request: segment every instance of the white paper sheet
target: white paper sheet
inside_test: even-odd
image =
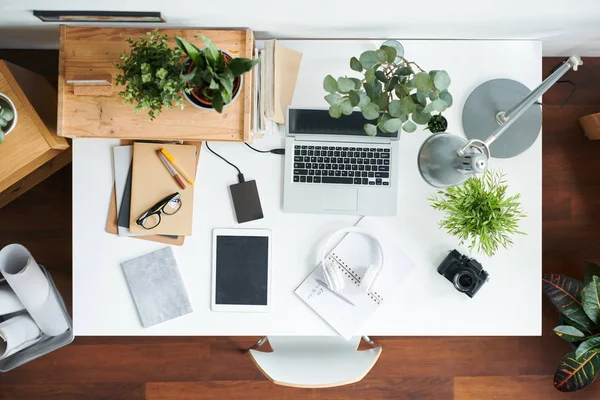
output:
[[[42,337],[40,329],[30,316],[26,314],[22,314],[11,318],[4,322],[0,323],[0,360],[5,358],[38,342]]]
[[[0,287],[0,316],[9,314],[21,311],[25,308],[12,289],[6,284],[2,284]]]
[[[68,330],[68,325],[58,299],[51,289],[47,278],[29,252],[23,245],[12,244],[3,248],[0,252],[0,271],[12,289],[43,333],[49,336],[56,336]]]

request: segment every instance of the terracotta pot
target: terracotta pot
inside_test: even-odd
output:
[[[198,87],[191,86],[188,82],[188,87],[193,88],[191,95],[184,93],[187,100],[193,105],[199,108],[206,109],[214,109],[210,100],[208,99],[202,94],[204,87],[196,86]],[[224,104],[224,108],[233,103],[239,94],[241,90],[242,82],[242,76],[234,78],[232,96],[231,102]],[[220,50],[224,57],[226,66],[233,58],[229,53],[223,50]],[[190,62],[190,65],[187,71],[189,73],[193,70],[194,66],[194,62]]]
[[[580,118],[579,121],[588,139],[593,140],[600,140],[600,113],[595,113],[597,114],[588,115]]]

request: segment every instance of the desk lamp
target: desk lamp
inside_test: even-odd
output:
[[[483,83],[471,93],[463,109],[463,126],[467,139],[445,132],[432,135],[422,144],[418,157],[418,166],[423,179],[432,186],[441,188],[459,185],[475,174],[483,173],[486,169],[493,150],[494,157],[501,158],[514,157],[529,148],[535,141],[541,130],[542,121],[541,108],[531,106],[572,67],[576,71],[582,63],[581,58],[575,55],[567,60],[536,88],[530,92],[526,86],[517,81],[506,79],[496,79]],[[510,133],[500,138],[506,132]]]

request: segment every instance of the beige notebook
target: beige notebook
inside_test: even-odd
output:
[[[302,53],[286,48],[277,41],[273,40],[273,46],[272,79],[273,85],[272,106],[273,115],[267,114],[268,118],[280,124],[285,124],[287,107],[292,104],[293,97],[302,57]],[[267,75],[266,90],[268,90],[269,80]],[[264,62],[269,63],[269,58],[267,57]],[[267,104],[267,111],[269,111]]]
[[[181,189],[159,158],[157,153],[160,149],[165,148],[191,179],[195,179],[196,167],[196,155],[197,147],[193,145],[183,145],[152,143],[134,143],[133,155],[131,209],[130,232],[135,233],[160,234],[184,236],[190,236],[192,232],[192,224],[194,193],[194,187],[186,182],[186,189]],[[161,200],[178,191],[181,195],[182,207],[175,215],[161,214],[161,223],[153,229],[148,230],[136,224],[136,220],[146,211]]]

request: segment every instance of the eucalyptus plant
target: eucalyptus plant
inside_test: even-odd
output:
[[[4,142],[5,136],[5,131],[4,131],[8,125],[14,118],[14,111],[9,108],[0,106],[0,144]]]
[[[506,248],[513,244],[511,234],[525,234],[518,230],[518,222],[526,216],[519,204],[520,194],[507,196],[507,186],[503,173],[487,171],[481,176],[471,177],[462,185],[446,188],[437,192],[430,200],[434,209],[442,211],[446,214],[439,224],[449,234],[458,238],[461,244],[468,241],[470,250],[476,250],[492,257],[500,247]]]
[[[591,384],[600,373],[600,266],[586,262],[584,282],[559,274],[544,274],[542,280],[543,290],[557,310],[561,314],[560,325],[554,328],[554,332],[562,339],[570,344],[572,351],[565,355],[561,361],[554,375],[554,385],[557,390],[564,392],[573,392],[584,388]]]
[[[325,76],[323,87],[329,93],[324,98],[329,104],[329,114],[334,118],[339,118],[343,115],[350,115],[356,106],[360,109],[364,118],[374,122],[363,125],[365,132],[371,136],[375,136],[378,129],[385,133],[394,133],[402,129],[407,132],[414,132],[418,125],[426,125],[431,132],[442,132],[447,128],[447,120],[440,114],[453,104],[452,96],[448,91],[451,81],[449,74],[444,70],[425,71],[417,63],[404,59],[404,54],[394,47],[383,45],[378,49],[365,51],[357,58],[353,56],[350,60],[350,69],[362,74],[360,78],[344,76],[337,79],[330,75]]]

